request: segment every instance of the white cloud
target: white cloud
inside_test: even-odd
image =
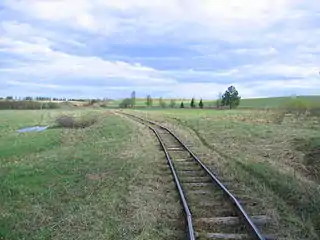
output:
[[[297,65],[293,65],[283,64],[275,62],[266,62],[268,63],[260,64],[256,64],[248,66],[238,69],[239,75],[237,76],[242,77],[252,77],[273,75],[274,76],[279,76],[279,78],[283,77],[296,78],[303,78],[307,79],[313,77],[317,77],[318,73],[318,70],[315,64],[306,64],[298,66]]]
[[[289,10],[297,5],[297,1],[287,0],[243,0],[240,2],[237,0],[193,0],[189,1],[173,0],[156,0],[152,1],[146,0],[119,0],[115,1],[101,0],[31,0],[27,1],[9,0],[5,0],[6,4],[12,8],[27,14],[32,17],[61,23],[108,35],[119,32],[128,31],[132,34],[136,34],[132,29],[143,30],[151,34],[159,34],[173,31],[176,27],[183,26],[187,27],[191,25],[197,26],[201,29],[189,28],[190,34],[186,31],[184,36],[195,37],[194,33],[200,34],[199,37],[212,36],[237,36],[237,34],[247,32],[248,35],[252,31],[260,31],[275,22],[287,17],[291,12]]]
[[[107,82],[109,78],[120,79],[130,79],[131,84],[144,84],[148,85],[153,84],[168,84],[176,82],[172,79],[162,77],[160,72],[152,68],[144,66],[138,63],[132,64],[120,61],[108,61],[96,56],[83,57],[83,56],[72,55],[62,52],[53,50],[49,47],[53,44],[49,40],[36,34],[36,30],[24,25],[20,26],[17,24],[5,24],[6,28],[5,35],[0,39],[1,51],[32,59],[30,62],[24,62],[22,66],[20,65],[0,69],[3,72],[13,72],[16,74],[38,77],[38,79],[64,77],[66,79],[106,79]],[[22,29],[24,34],[20,35],[20,40],[17,40],[17,29]],[[26,30],[30,30],[28,35]]]
[[[305,27],[305,22],[309,17],[310,8],[320,7],[320,3],[310,0],[303,1],[293,0],[189,0],[135,0],[119,0],[115,1],[101,0],[4,0],[4,4],[10,9],[16,11],[23,17],[13,16],[11,21],[0,21],[0,54],[4,53],[11,56],[11,59],[0,59],[4,64],[0,69],[1,79],[8,79],[7,83],[16,86],[34,86],[53,89],[59,89],[62,85],[68,90],[66,86],[75,84],[79,78],[79,84],[73,89],[93,92],[107,89],[118,91],[134,88],[146,92],[151,91],[178,96],[188,97],[198,92],[199,97],[212,97],[234,82],[244,97],[257,96],[268,88],[271,93],[273,89],[291,89],[320,90],[318,77],[320,57],[319,52],[320,31],[311,26]],[[110,55],[94,51],[87,46],[88,40],[79,41],[68,33],[72,32],[90,38],[91,46],[100,41],[108,48],[109,42],[124,43],[154,44],[159,42],[180,44],[198,53],[188,58],[174,54],[161,58],[182,63],[180,69],[160,70],[147,64],[129,62],[130,56],[125,56],[128,61],[110,60]],[[251,58],[250,62],[239,63],[225,67],[215,67],[216,71],[211,69],[199,70],[199,64],[194,59],[204,59],[213,65],[219,60],[232,62],[235,58]],[[154,48],[147,56],[137,57],[137,61],[157,60],[160,50]],[[70,45],[88,50],[84,55],[66,51]],[[194,66],[184,67],[184,63],[193,58]],[[57,49],[57,43],[66,49]],[[225,50],[222,43],[229,43]],[[200,81],[213,79],[210,83]]]
[[[254,90],[249,88],[244,88],[239,84],[232,84],[234,83],[229,84],[209,83],[182,83],[180,84],[166,89],[167,95],[168,97],[172,96],[177,97],[189,98],[194,97],[198,99],[200,98],[209,99],[216,99],[218,96],[218,92],[222,93],[226,90],[228,86],[233,85],[235,85],[242,95],[247,97],[251,96],[255,96],[255,94],[256,94]]]
[[[299,79],[297,80],[281,80],[281,79],[274,81],[259,81],[255,82],[250,86],[252,86],[257,90],[267,90],[282,89],[284,88],[290,90],[290,89],[299,90],[299,89],[312,90],[319,91],[320,89],[318,85],[320,81],[316,78],[311,78],[307,81]]]
[[[271,47],[267,48],[241,48],[234,50],[234,53],[239,54],[243,54],[247,55],[248,54],[252,55],[267,56],[274,55],[278,53],[278,52],[275,48]]]

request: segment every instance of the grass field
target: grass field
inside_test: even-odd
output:
[[[188,110],[180,110],[144,111],[134,111],[135,114],[160,122],[168,126],[180,135],[183,140],[188,143],[204,162],[226,182],[236,182],[241,191],[235,191],[236,196],[248,195],[256,198],[260,205],[260,210],[270,215],[277,222],[274,231],[281,239],[320,239],[320,190],[319,186],[320,180],[320,127],[319,118],[307,119],[298,119],[287,116],[281,124],[274,120],[275,116],[270,111],[250,111],[246,110],[236,111]]]
[[[139,240],[150,239],[184,239],[181,230],[181,209],[172,179],[165,163],[165,159],[154,136],[147,128],[124,117],[115,111],[89,108],[75,110],[41,110],[0,111],[0,239],[10,240],[27,239],[131,239]],[[232,183],[231,190],[240,198],[249,196],[259,205],[247,209],[250,215],[268,214],[276,224],[271,227],[272,234],[277,234],[279,240],[297,239],[314,240],[319,239],[320,233],[320,161],[320,129],[319,118],[287,116],[279,122],[278,113],[273,111],[245,110],[221,111],[212,110],[169,109],[154,111],[124,110],[161,122],[175,131],[220,178],[223,182]],[[19,128],[36,125],[47,125],[54,126],[56,117],[62,114],[81,116],[93,115],[97,117],[97,122],[88,128],[80,129],[50,128],[44,132],[20,134],[16,132]]]
[[[259,109],[268,108],[273,108],[278,107],[286,102],[292,98],[290,97],[276,97],[272,98],[262,98],[246,99],[242,99],[239,107],[242,108],[261,108]],[[307,101],[314,103],[318,103],[320,106],[320,96],[299,96],[296,98]],[[190,107],[190,99],[175,99],[176,103],[176,107],[180,107],[180,103],[183,101],[185,105],[185,107]],[[136,100],[136,106],[139,107],[145,107],[146,105],[146,99],[139,98],[137,99]],[[216,105],[215,101],[209,100],[203,100],[205,108],[206,107],[211,107]],[[107,106],[112,107],[118,107],[120,103],[123,100],[116,100],[108,103]],[[158,108],[159,104],[159,99],[153,99],[153,106]],[[170,99],[162,99],[167,103],[168,107],[170,103]],[[195,103],[198,104],[199,100],[198,98]]]
[[[144,128],[107,111],[71,111],[52,110],[48,111],[0,111],[0,239],[12,240],[29,239],[160,239],[172,239],[172,234],[176,232],[176,225],[168,220],[178,219],[180,211],[180,204],[173,198],[167,198],[168,187],[174,189],[173,183],[166,184],[161,181],[162,177],[154,166],[163,165],[164,157],[159,150],[157,143],[152,134]],[[16,130],[22,127],[36,125],[52,125],[55,117],[63,113],[72,115],[87,114],[93,113],[99,116],[98,123],[86,129],[65,129],[53,128],[43,132],[18,134]]]

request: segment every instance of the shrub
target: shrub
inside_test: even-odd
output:
[[[176,104],[176,103],[175,99],[171,99],[170,102],[170,106],[171,108],[175,108]]]
[[[316,107],[314,108],[310,108],[309,111],[309,115],[311,116],[320,117],[320,107]]]
[[[97,117],[97,116],[92,115],[88,115],[77,118],[73,116],[64,115],[57,117],[56,122],[58,127],[69,128],[85,128],[90,126],[96,123],[98,118]]]
[[[306,138],[308,139],[301,138],[297,138],[293,139],[293,144],[296,149],[296,150],[300,151],[304,153],[304,164],[305,162],[307,168],[310,172],[314,178],[320,181],[320,138],[318,137],[314,138]]]
[[[132,100],[128,98],[127,98],[123,100],[119,105],[120,108],[127,108],[132,107]]]
[[[312,116],[313,117],[320,117],[320,103],[310,102],[308,105],[308,115]]]
[[[75,122],[76,122],[74,117],[73,116],[61,115],[63,116],[59,116],[56,120],[57,125],[58,127],[73,128],[75,126]]]
[[[160,98],[159,99],[159,106],[162,108],[166,108],[167,107],[167,103],[164,101],[162,97]]]
[[[278,110],[279,112],[283,112],[285,114],[290,114],[299,119],[306,119],[306,117],[319,117],[320,115],[320,104],[318,103],[303,99],[299,98],[295,98],[297,99],[292,99],[286,102],[280,106]]]
[[[162,108],[166,108],[167,107],[167,103],[165,101],[161,101],[160,104],[161,109]]]
[[[288,114],[303,115],[307,113],[308,107],[308,102],[304,101],[300,99],[292,99],[284,103],[281,107],[284,111],[284,112]]]
[[[268,111],[269,118],[271,121],[272,122],[276,124],[282,124],[284,120],[286,114],[285,111],[279,109],[279,110],[272,111]]]

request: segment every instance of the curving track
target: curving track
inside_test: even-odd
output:
[[[167,128],[154,122],[149,121],[134,115],[122,113],[147,126],[154,132],[157,137],[166,156],[167,161],[175,181],[176,186],[179,192],[180,199],[183,206],[187,225],[186,230],[188,240],[203,239],[210,239],[231,240],[235,239],[252,240],[265,240],[274,238],[262,236],[257,226],[266,224],[270,219],[265,216],[256,216],[250,217],[236,198],[219,180],[215,174],[211,172],[191,150],[172,132]]]

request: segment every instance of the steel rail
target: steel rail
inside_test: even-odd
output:
[[[182,203],[186,217],[188,232],[187,234],[188,240],[196,240],[196,238],[193,226],[192,215],[189,207],[179,179],[173,164],[170,156],[167,150],[163,141],[158,133],[155,128],[151,127],[151,126],[144,123],[145,122],[147,122],[145,120],[130,114],[122,113],[124,114],[139,119],[141,123],[150,128],[154,133],[159,141],[162,148],[165,153],[166,158],[171,171],[174,178],[175,183],[179,193],[180,199]]]
[[[192,224],[191,214],[178,178],[173,166],[171,159],[166,149],[164,144],[157,131],[152,127],[143,122],[147,122],[150,124],[157,126],[166,131],[178,141],[183,147],[202,168],[211,178],[214,184],[215,184],[221,189],[236,211],[244,223],[251,236],[256,240],[266,240],[255,225],[250,217],[246,212],[240,203],[237,199],[223,184],[214,173],[205,166],[202,162],[182,141],[179,137],[174,134],[171,130],[164,126],[155,122],[148,120],[142,118],[131,114],[124,113],[124,114],[140,120],[145,125],[152,129],[155,134],[160,142],[162,147],[165,152],[172,172],[174,173],[175,179],[179,184],[179,189],[180,197],[182,193],[184,199],[183,203],[187,208],[190,215],[190,224]],[[193,225],[191,228],[193,229]],[[189,220],[188,223],[189,225]]]

